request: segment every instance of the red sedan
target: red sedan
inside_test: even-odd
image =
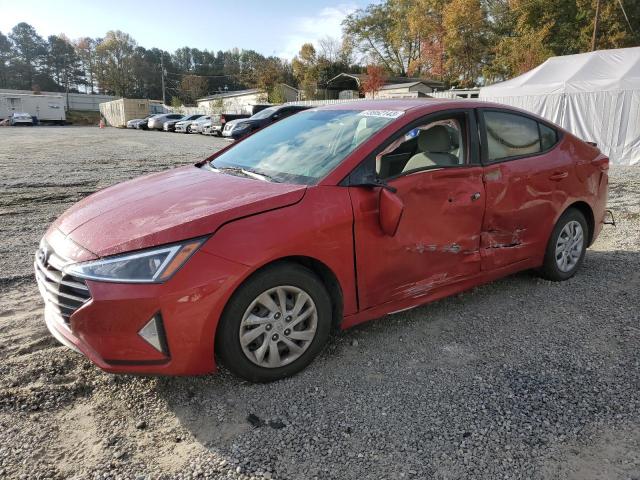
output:
[[[343,328],[429,302],[525,269],[536,269],[548,280],[566,280],[575,274],[605,221],[609,160],[598,149],[545,120],[522,111],[484,102],[439,100],[398,100],[345,103],[304,111],[249,136],[196,165],[142,177],[97,192],[68,209],[48,230],[35,257],[36,277],[45,302],[45,320],[53,336],[109,372],[160,374],[199,374],[216,371],[216,358],[238,375],[253,381],[270,381],[291,375],[308,365],[326,343],[331,327]]]

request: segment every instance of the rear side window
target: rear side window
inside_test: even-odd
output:
[[[536,154],[541,151],[541,145],[537,121],[515,114],[493,111],[488,111],[484,113],[487,144],[487,161],[492,162],[507,158]]]
[[[557,141],[557,134],[556,130],[545,125],[541,123],[539,123],[542,150],[544,151],[549,149],[555,145]]]

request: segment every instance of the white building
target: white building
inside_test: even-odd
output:
[[[13,112],[24,112],[36,117],[41,121],[58,122],[64,122],[66,118],[64,98],[61,94],[5,93],[7,92],[0,92],[0,120],[5,119]]]
[[[38,94],[43,95],[63,96],[66,110],[89,111],[99,111],[99,104],[117,99],[118,97],[109,95],[78,93],[68,93],[43,91]],[[0,94],[17,94],[30,95],[34,94],[31,90],[0,89]]]
[[[369,92],[365,93],[365,98],[388,99],[411,98],[428,97],[433,90],[433,89],[422,81],[413,81],[415,82],[403,83],[397,83],[384,85],[375,95]]]
[[[224,113],[235,113],[239,114],[246,113],[251,113],[251,106],[258,104],[263,104],[267,102],[267,94],[258,89],[247,89],[249,90],[231,91],[213,95],[199,99],[197,101],[198,110],[207,114]]]

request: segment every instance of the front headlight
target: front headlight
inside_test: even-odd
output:
[[[112,256],[99,260],[69,265],[64,268],[64,273],[82,278],[100,281],[128,283],[160,283],[169,279],[190,257],[204,242],[207,238],[200,238],[176,244],[144,250],[134,253]]]

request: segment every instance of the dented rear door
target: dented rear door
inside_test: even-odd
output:
[[[574,171],[570,158],[565,155],[560,155],[556,149],[515,156],[493,161],[487,158],[487,145],[497,141],[487,136],[487,127],[482,115],[484,111],[502,112],[498,109],[479,109],[482,144],[482,161],[485,166],[483,176],[486,194],[486,211],[482,227],[481,244],[482,270],[490,270],[534,258],[542,260],[551,228],[562,200],[557,194]],[[506,113],[532,121],[538,120],[512,111],[503,111]],[[506,132],[502,129],[492,134],[498,137]],[[514,141],[505,134],[503,142]],[[495,147],[507,149],[513,145]]]

